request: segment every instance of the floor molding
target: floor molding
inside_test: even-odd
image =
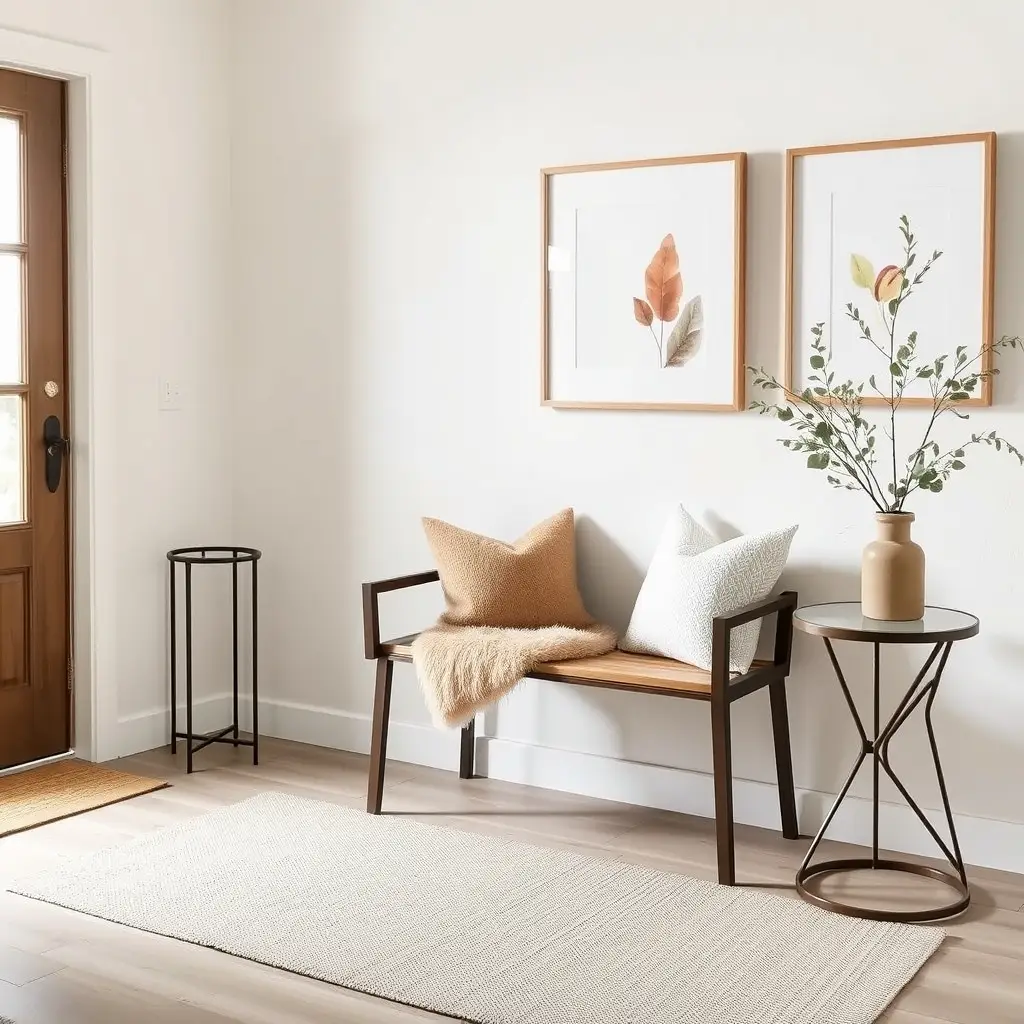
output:
[[[117,756],[122,757],[169,744],[170,714],[168,706],[118,717],[117,732]],[[209,731],[231,722],[232,710],[232,700],[230,691],[193,700],[193,728],[195,732]],[[186,729],[186,707],[182,702],[178,707],[177,731],[182,732]]]
[[[479,740],[478,753],[481,772],[491,778],[707,817],[714,815],[713,778],[711,774],[636,762],[489,737]],[[1024,873],[1024,824],[958,814],[954,816],[964,858],[970,864]],[[909,807],[884,801],[880,806],[879,825],[885,848],[901,852],[940,856],[934,844]],[[734,782],[734,814],[737,822],[780,830],[778,790],[775,784],[736,778]],[[860,797],[848,796],[829,829],[829,838],[859,844],[871,841],[872,801]],[[799,822],[802,834],[814,835],[828,811],[836,795],[798,788],[796,794]],[[941,836],[946,830],[942,810],[925,809]]]
[[[517,742],[497,737],[478,737],[477,770],[489,778],[713,818],[713,780],[711,774]],[[370,724],[368,715],[288,701],[260,700],[260,734],[365,754],[369,752]],[[1024,824],[959,814],[955,818],[965,860],[972,864],[1024,873]],[[426,725],[392,722],[389,728],[389,758],[452,771],[458,768],[459,731],[442,731]],[[937,855],[933,843],[909,807],[885,802],[880,807],[880,829],[885,847],[899,852]],[[777,786],[756,780],[734,779],[734,802],[736,822],[775,829],[780,828]],[[167,744],[170,712],[165,708],[120,718],[118,741],[122,756]],[[847,797],[830,830],[830,838],[862,845],[871,833],[871,802],[863,797]],[[834,800],[835,795],[798,788],[797,803],[801,832],[814,834]],[[194,703],[195,731],[211,730],[231,721],[231,693],[219,693]],[[945,833],[942,811],[927,810],[941,835]],[[242,721],[249,724],[249,700],[242,698]],[[184,729],[184,710],[179,709],[179,729]]]
[[[296,702],[260,699],[260,735],[360,753],[369,754],[370,719],[368,715]],[[392,722],[389,729],[388,756],[393,759],[443,769],[457,769],[459,753],[458,732],[446,733],[428,726]],[[120,717],[118,725],[118,756],[122,757],[163,746],[169,742],[170,716],[168,708],[164,707]],[[222,727],[232,721],[231,692],[223,692],[195,700],[193,705],[194,731],[203,732]],[[250,697],[243,695],[240,699],[240,720],[245,731],[251,727]],[[180,704],[178,710],[178,731],[185,730],[185,706]]]

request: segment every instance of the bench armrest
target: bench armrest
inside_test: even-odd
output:
[[[762,667],[771,669],[775,675],[780,669],[783,679],[790,671],[793,629],[792,620],[798,596],[793,590],[781,593],[713,618],[712,688],[727,689],[730,681],[729,671],[730,633],[733,628],[777,612],[776,632],[773,665]],[[743,683],[742,688],[747,693],[749,678],[757,673],[759,669],[753,669],[733,682]]]
[[[372,660],[380,657],[379,594],[439,581],[439,573],[434,569],[426,572],[363,583],[362,589],[364,639],[364,652],[367,659]]]

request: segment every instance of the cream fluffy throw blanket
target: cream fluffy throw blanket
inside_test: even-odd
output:
[[[550,627],[530,629],[451,625],[441,622],[417,636],[412,646],[415,669],[435,724],[439,726],[462,726],[472,719],[474,715],[511,691],[521,679],[542,663],[600,655],[615,649],[617,636],[608,626],[595,625],[588,628]]]

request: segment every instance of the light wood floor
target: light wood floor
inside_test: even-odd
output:
[[[445,1019],[169,939],[132,930],[3,892],[0,896],[0,1012],[22,1024],[222,1024],[327,1024],[377,1022],[388,1024]],[[504,835],[537,844],[575,848],[594,856],[630,860],[698,877],[714,879],[715,847],[711,821],[482,779],[461,781],[457,775],[393,762],[389,768],[384,810],[461,829]],[[188,777],[165,749],[113,762],[117,767],[171,779],[171,788],[0,840],[0,882],[55,861],[116,843],[262,791],[281,790],[358,807],[364,804],[366,759],[358,755],[270,740],[264,743],[264,764],[253,770],[244,752],[216,746],[196,757],[203,769]],[[1024,876],[979,869],[971,872],[975,904],[963,918],[947,926],[950,937],[882,1019],[893,1024],[1022,1024],[1024,1020]],[[769,830],[738,828],[739,878],[793,899],[792,877],[807,841],[788,842]],[[935,898],[928,881],[880,874],[846,883],[845,894],[913,906],[916,898]],[[832,856],[854,848],[833,844],[823,852]]]

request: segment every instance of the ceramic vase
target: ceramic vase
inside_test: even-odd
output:
[[[911,539],[911,526],[915,519],[914,513],[876,513],[877,537],[865,547],[862,558],[861,583],[861,599],[863,614],[869,618],[892,621],[909,621],[920,619],[924,613],[925,556],[922,548]]]

